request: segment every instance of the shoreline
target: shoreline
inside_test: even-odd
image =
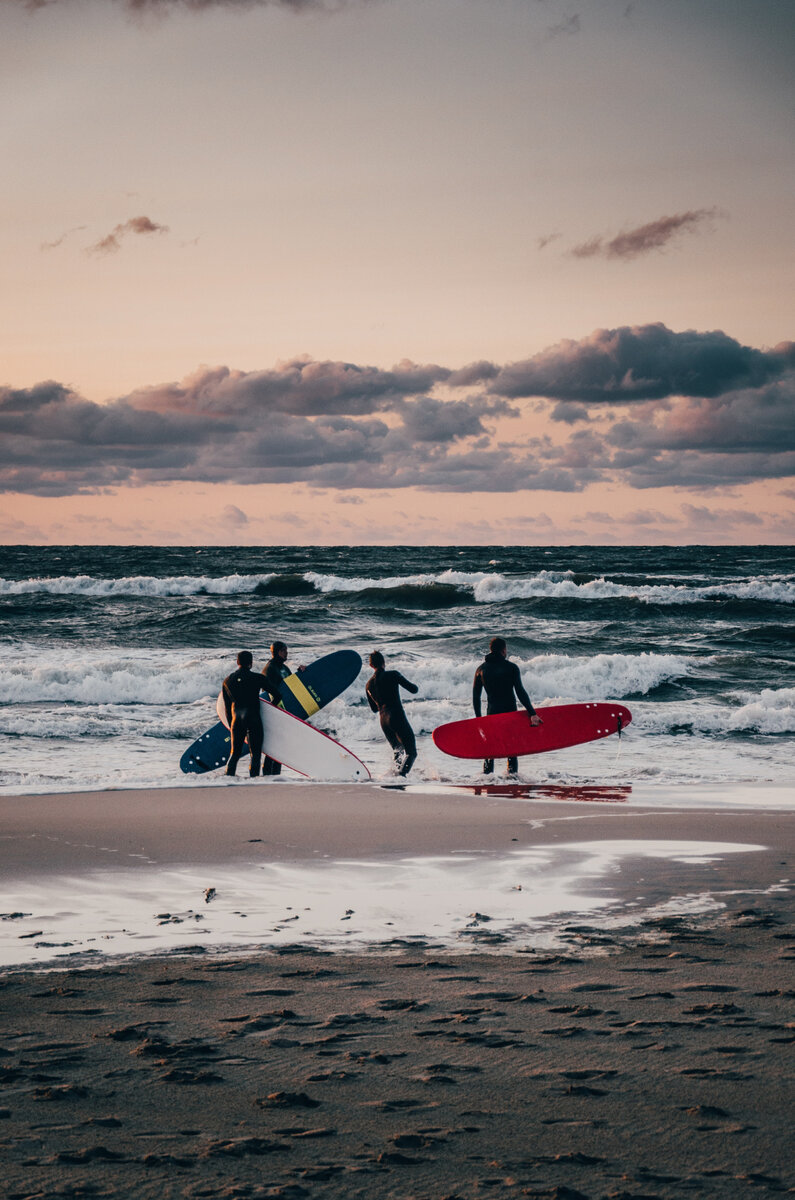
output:
[[[0,799],[0,971],[90,966],[122,958],[195,952],[212,956],[276,952],[298,944],[308,952],[377,953],[407,945],[450,955],[484,949],[507,954],[566,948],[571,926],[588,926],[593,949],[630,944],[660,917],[716,916],[742,898],[790,894],[795,876],[795,813],[775,809],[647,807],[608,800],[584,801],[518,799],[501,784],[473,790],[271,783],[266,786],[77,794]]]
[[[549,844],[576,835],[577,840],[609,837],[661,838],[675,826],[677,836],[715,840],[710,831],[719,825],[727,830],[758,824],[778,838],[793,822],[795,807],[761,806],[752,801],[766,786],[647,785],[617,799],[615,786],[481,784],[475,785],[325,784],[287,781],[262,785],[222,785],[198,788],[139,789],[0,796],[0,878],[13,879],[29,874],[84,869],[105,865],[134,867],[162,863],[217,863],[269,859],[279,861],[323,857],[358,858],[473,850],[498,853],[528,845]],[[705,807],[683,803],[694,795],[731,794],[733,803]],[[789,791],[767,784],[768,793],[780,801]]]

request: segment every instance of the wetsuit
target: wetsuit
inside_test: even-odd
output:
[[[250,773],[252,777],[259,775],[263,740],[263,730],[260,712],[259,696],[262,690],[271,690],[270,685],[264,675],[254,672],[249,668],[240,667],[223,681],[222,690],[227,717],[230,723],[232,749],[226,770],[226,775],[235,775],[237,765],[247,739],[251,756]]]
[[[397,671],[378,667],[366,685],[366,694],[371,710],[379,713],[381,728],[393,751],[396,765],[400,762],[401,756],[405,755],[399,773],[404,776],[408,774],[417,756],[415,737],[402,705],[399,689],[402,687],[412,693],[417,693],[420,688],[407,680]]]
[[[535,710],[529,697],[522,684],[519,668],[500,653],[491,651],[476,670],[473,686],[473,706],[476,717],[481,717],[481,696],[484,688],[487,696],[487,715],[511,712],[517,710],[516,696],[531,716],[535,714]],[[508,773],[516,773],[518,769],[518,758],[508,758]],[[492,773],[494,765],[494,759],[485,759],[483,768],[485,773]]]
[[[264,674],[273,702],[278,705],[283,701],[282,679],[292,673],[280,657],[272,657],[265,666]],[[266,755],[263,762],[263,775],[280,775],[282,764]]]

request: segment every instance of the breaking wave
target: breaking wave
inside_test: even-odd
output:
[[[0,665],[0,694],[7,703],[33,703],[43,701],[79,702],[93,704],[166,704],[187,703],[216,694],[230,667],[229,656],[170,661],[143,651],[122,654],[108,653],[74,654],[54,662],[51,657],[40,653]],[[665,683],[691,675],[698,669],[698,659],[644,652],[636,655],[599,654],[589,658],[550,654],[518,661],[528,693],[537,701],[559,699],[590,701],[646,695]],[[434,658],[423,660],[417,679],[423,700],[464,700],[470,696],[475,664]],[[363,702],[363,692],[352,687],[356,700]]]
[[[0,596],[37,595],[104,597],[127,596],[152,598],[205,595],[299,595],[312,593],[344,595],[369,601],[389,600],[415,606],[440,607],[462,603],[494,604],[515,600],[547,599],[592,601],[626,600],[651,605],[682,605],[705,602],[750,601],[795,604],[795,581],[791,576],[728,579],[718,583],[628,583],[602,578],[584,578],[571,572],[541,571],[525,578],[494,573],[446,570],[439,572],[386,577],[346,576],[309,571],[295,574],[262,573],[219,576],[131,576],[119,578],[100,578],[87,575],[47,577],[18,580],[0,579]]]
[[[170,705],[190,702],[217,694],[222,679],[229,669],[229,659],[210,661],[164,661],[152,655],[107,653],[73,654],[55,661],[55,654],[47,662],[42,655],[37,660],[25,659],[0,665],[0,695],[6,703],[33,703],[45,701],[76,702],[87,704],[145,704]]]
[[[687,733],[715,735],[737,733],[786,734],[795,733],[795,688],[765,689],[759,693],[741,692],[728,696],[725,704],[699,701],[661,706],[654,711],[647,709],[636,715],[636,726],[648,734]]]
[[[202,595],[233,595],[250,593],[269,584],[274,577],[273,573],[256,575],[243,575],[237,574],[216,578],[204,576],[174,576],[170,577],[136,576],[117,578],[99,578],[86,575],[16,580],[0,579],[0,596],[37,595],[104,597],[125,596],[157,598]]]

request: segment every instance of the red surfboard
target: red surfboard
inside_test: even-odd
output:
[[[532,727],[526,710],[452,722],[436,728],[432,733],[433,741],[442,752],[459,758],[506,758],[546,752],[596,740],[621,732],[632,720],[631,712],[622,704],[602,703],[579,703],[538,708],[537,712],[544,724]]]

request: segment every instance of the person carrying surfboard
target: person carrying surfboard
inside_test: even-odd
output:
[[[536,726],[542,724],[522,683],[519,668],[507,659],[507,645],[503,638],[495,637],[490,640],[489,652],[476,671],[473,684],[473,706],[476,717],[481,717],[481,696],[485,688],[487,699],[487,715],[516,711],[516,697],[530,715],[530,724]],[[518,770],[518,758],[512,757],[507,760],[508,774],[516,774]],[[483,764],[483,771],[487,774],[492,773],[494,768],[494,758],[485,758]]]
[[[279,704],[283,698],[281,685],[282,680],[293,674],[286,662],[288,654],[288,647],[283,641],[277,640],[270,645],[271,657],[264,669],[264,675],[268,683],[268,688],[275,704]],[[281,774],[281,763],[266,755],[263,761],[263,775],[273,776]],[[302,664],[298,669],[299,673],[305,668]]]
[[[397,670],[385,670],[385,658],[379,650],[369,655],[369,664],[375,670],[366,686],[366,696],[371,710],[378,713],[382,730],[393,751],[395,762],[401,776],[408,774],[417,757],[415,736],[404,711],[399,691],[401,687],[412,693],[419,692],[418,686],[410,682]]]
[[[226,775],[235,777],[237,765],[247,740],[251,756],[249,773],[251,777],[259,777],[264,733],[260,712],[259,696],[262,690],[279,699],[278,692],[274,693],[272,685],[264,675],[252,671],[253,656],[250,651],[244,650],[237,655],[238,669],[223,680],[222,693],[231,732],[231,751],[226,770]]]

